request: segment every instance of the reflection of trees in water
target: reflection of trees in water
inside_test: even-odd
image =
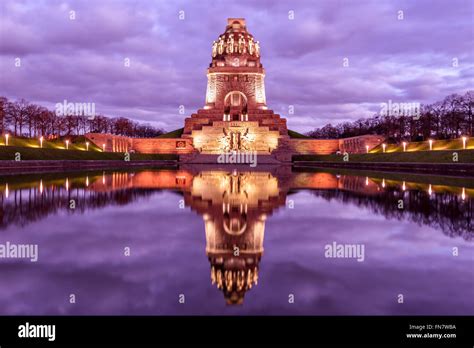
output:
[[[414,190],[406,191],[401,191],[388,188],[379,193],[371,195],[365,195],[362,193],[340,190],[333,190],[323,191],[319,190],[313,191],[315,195],[323,198],[327,200],[336,199],[346,203],[355,204],[360,207],[366,207],[370,209],[375,213],[383,216],[388,219],[395,219],[400,220],[407,219],[420,225],[424,224],[441,230],[447,235],[451,237],[461,236],[466,240],[471,240],[474,235],[473,219],[474,205],[471,199],[467,199],[463,201],[461,197],[448,192],[432,193],[430,196],[427,192]],[[404,209],[398,209],[398,200],[403,200]]]
[[[450,237],[461,236],[467,240],[471,240],[474,235],[473,219],[474,205],[471,198],[462,199],[459,195],[447,192],[433,192],[430,196],[427,191],[411,190],[402,191],[389,186],[381,191],[363,192],[368,189],[363,179],[357,181],[357,185],[347,186],[351,183],[344,182],[344,190],[312,190],[314,194],[327,200],[336,199],[343,202],[369,208],[378,215],[382,215],[388,219],[409,220],[421,225],[426,225],[437,228]],[[108,206],[117,206],[129,204],[141,198],[151,196],[154,192],[161,191],[154,188],[126,188],[114,190],[103,191],[74,187],[68,189],[64,186],[50,186],[45,185],[42,194],[38,186],[34,187],[12,190],[6,198],[5,192],[0,193],[0,230],[12,224],[23,226],[44,218],[61,210],[71,214],[77,213],[82,214],[87,210],[98,209]],[[404,209],[398,209],[398,202],[402,198],[404,203]],[[69,209],[70,199],[75,201],[75,209]]]
[[[4,229],[11,224],[15,224],[21,226],[46,218],[49,214],[54,214],[61,210],[73,214],[77,213],[82,214],[87,210],[98,209],[108,206],[117,206],[129,204],[143,197],[148,197],[153,194],[157,190],[147,189],[127,189],[104,192],[100,192],[89,190],[82,188],[72,188],[68,190],[63,187],[58,187],[52,186],[44,189],[42,194],[38,188],[32,188],[13,190],[7,199],[4,194],[0,196],[0,229]],[[70,209],[70,201],[75,200],[75,209]]]

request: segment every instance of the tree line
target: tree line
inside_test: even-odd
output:
[[[0,134],[10,133],[15,136],[38,137],[43,136],[48,139],[54,139],[62,136],[81,135],[88,133],[105,133],[124,136],[135,137],[155,137],[165,132],[161,129],[157,128],[150,125],[136,122],[124,117],[118,117],[114,118],[101,115],[92,116],[80,115],[71,115],[59,116],[54,112],[44,107],[29,102],[23,99],[16,101],[11,101],[4,97],[0,97]]]
[[[474,91],[469,91],[463,95],[453,94],[448,96],[442,100],[429,105],[420,105],[419,112],[417,115],[385,115],[381,112],[369,118],[362,118],[356,121],[350,122],[345,122],[335,125],[328,124],[323,127],[315,129],[307,133],[308,136],[319,139],[342,138],[371,134],[383,135],[387,138],[389,142],[414,141],[423,141],[429,139],[455,139],[461,136],[473,136],[473,125]]]

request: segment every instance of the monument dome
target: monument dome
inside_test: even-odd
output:
[[[212,59],[207,73],[208,81],[206,97],[206,109],[219,108],[228,114],[232,111],[234,113],[246,114],[249,108],[261,109],[266,107],[264,81],[265,73],[260,61],[260,44],[247,30],[245,20],[241,18],[229,18],[225,31],[212,44]]]

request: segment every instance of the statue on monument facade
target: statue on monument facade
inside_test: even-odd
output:
[[[217,53],[217,45],[218,45],[216,41],[213,41],[212,50],[212,57],[216,57]]]
[[[240,54],[245,53],[246,49],[246,42],[244,36],[241,34],[240,33],[238,44],[238,50]]]
[[[250,38],[250,40],[248,42],[248,46],[249,54],[252,55],[253,55],[254,51],[254,44],[255,46],[253,39],[254,38]]]
[[[225,43],[223,37],[221,37],[223,36],[219,37],[218,48],[218,54],[220,54],[220,55],[224,53],[224,49]]]
[[[227,42],[227,53],[233,53],[234,51],[234,38],[232,33],[231,35],[229,35]]]

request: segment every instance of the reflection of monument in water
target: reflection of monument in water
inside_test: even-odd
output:
[[[256,172],[241,172],[212,171],[201,173],[194,178],[190,190],[184,194],[186,204],[203,216],[206,236],[206,253],[211,264],[211,282],[223,291],[228,304],[239,304],[243,302],[245,292],[258,283],[259,263],[263,253],[263,244],[266,218],[276,208],[285,204],[286,193],[280,191],[277,178],[268,173]]]
[[[183,194],[186,205],[203,217],[206,237],[206,253],[211,265],[211,281],[223,291],[228,304],[242,303],[246,291],[256,285],[259,277],[259,266],[262,257],[266,219],[278,208],[284,205],[288,193],[300,190],[309,191],[319,198],[329,201],[334,200],[370,209],[377,215],[382,215],[389,219],[407,220],[437,228],[450,237],[461,237],[467,240],[473,240],[474,188],[468,188],[390,180],[382,178],[335,174],[326,172],[291,172],[291,167],[281,166],[258,167],[260,171],[249,172],[247,167],[241,172],[225,170],[221,168],[183,166],[177,170],[146,170],[133,172],[91,173],[83,175],[53,177],[23,182],[8,182],[0,176],[0,231],[13,224],[26,225],[62,211],[72,214],[82,214],[89,210],[100,209],[112,205],[126,205],[150,196],[157,190],[169,190]],[[402,196],[409,204],[402,211],[395,204]],[[76,210],[69,209],[70,199],[76,200]]]

